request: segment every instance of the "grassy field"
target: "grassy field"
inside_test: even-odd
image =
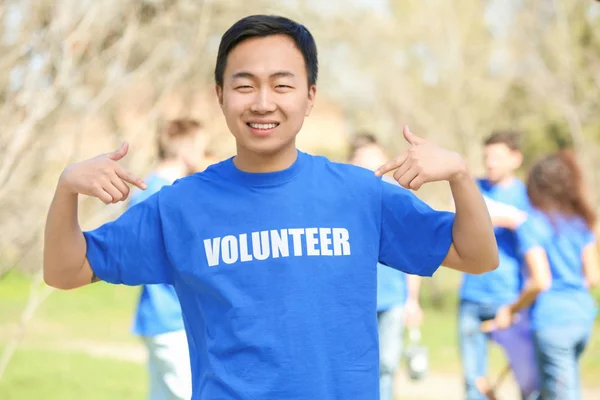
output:
[[[22,341],[10,363],[4,377],[0,381],[0,399],[7,400],[133,399],[145,399],[146,379],[143,348],[137,339],[130,334],[131,318],[139,289],[98,283],[88,287],[69,292],[55,292],[44,302],[28,325]],[[460,367],[458,357],[455,309],[457,299],[447,287],[457,287],[456,274],[443,272],[436,279],[441,282],[444,295],[439,301],[441,308],[437,310],[427,306],[423,332],[423,341],[428,346],[433,371],[460,376]],[[21,313],[27,302],[30,281],[24,277],[14,274],[0,279],[0,355],[16,331]],[[600,374],[600,324],[583,359],[583,376],[587,385],[597,384],[597,378]],[[505,364],[500,350],[493,346],[491,354],[492,375],[496,374]],[[431,304],[431,285],[424,284],[424,304]]]
[[[22,341],[9,365],[4,377],[0,381],[0,399],[5,400],[112,399],[144,399],[146,392],[146,379],[145,368],[139,356],[144,354],[141,345],[130,333],[130,323],[138,289],[101,283],[69,292],[56,291],[44,302],[28,325]],[[22,276],[11,275],[0,281],[0,355],[16,331],[20,315],[26,304],[29,291],[29,281]]]

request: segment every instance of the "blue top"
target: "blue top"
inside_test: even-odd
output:
[[[213,165],[203,172],[179,180],[125,213],[117,220],[86,234],[88,260],[98,277],[108,282],[131,285],[161,283],[173,284],[181,302],[190,351],[194,399],[335,399],[374,400],[379,394],[378,337],[376,313],[376,265],[378,261],[410,273],[431,276],[445,257],[451,244],[454,214],[435,211],[403,188],[383,182],[370,171],[299,152],[292,167],[273,173],[248,173],[238,170],[231,159]]]
[[[178,331],[184,329],[181,307],[176,293],[173,286],[165,284],[155,284],[153,285],[143,285],[133,325],[133,333],[143,336],[154,336],[166,333]],[[147,189],[143,191],[139,190],[135,192],[130,201],[129,207],[135,206],[157,192],[164,186],[172,184],[172,182],[155,174],[153,174],[146,178]]]
[[[464,274],[460,295],[461,299],[497,306],[510,303],[517,299],[521,288],[521,267],[523,260],[518,250],[515,232],[506,228],[494,227],[497,242],[499,255],[499,267],[493,271],[480,275]],[[498,202],[513,206],[523,211],[527,211],[530,207],[526,187],[523,182],[514,178],[510,185],[494,185],[485,179],[478,179],[477,183],[483,195]]]
[[[391,308],[404,305],[407,299],[408,292],[406,275],[403,272],[381,264],[377,264],[377,312],[393,309]]]
[[[377,265],[377,312],[389,310],[396,306],[402,306],[406,302],[407,296],[407,282],[405,273],[379,263]],[[396,181],[387,177],[383,177],[383,180],[389,183],[397,185]]]
[[[552,276],[551,288],[539,294],[531,310],[531,317],[533,328],[537,329],[572,324],[592,324],[596,311],[593,298],[587,289],[583,272],[582,254],[585,247],[595,242],[595,236],[587,227],[583,219],[576,217],[567,217],[558,215],[551,219],[541,212],[535,211],[529,215],[528,219],[517,231],[519,241],[524,252],[537,248],[543,248],[547,254]]]

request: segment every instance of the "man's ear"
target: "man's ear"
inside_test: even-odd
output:
[[[217,84],[215,86],[215,91],[220,105],[222,106],[223,104],[223,89],[221,85]]]
[[[313,108],[316,96],[316,92],[317,90],[316,85],[312,85],[309,87],[308,94],[308,104],[306,109],[305,116],[309,116]]]
[[[513,154],[514,165],[514,169],[519,169],[523,162],[523,154],[519,151],[514,151]]]

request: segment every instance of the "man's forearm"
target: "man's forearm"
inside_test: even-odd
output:
[[[513,303],[509,306],[511,311],[513,314],[518,312],[532,304],[535,300],[537,296],[543,289],[543,288],[536,284],[528,280],[526,284],[520,294],[519,298]]]
[[[86,245],[84,236],[78,222],[78,195],[70,193],[63,188],[59,184],[48,213],[45,230],[43,270],[46,284],[63,289],[67,289],[81,286],[81,274],[85,261]]]
[[[407,281],[407,299],[414,302],[418,304],[419,300],[420,289],[421,277],[416,275],[412,275],[408,274],[406,277]]]
[[[468,173],[464,172],[451,181],[450,185],[455,204],[456,214],[453,229],[453,243],[460,262],[462,270],[473,273],[481,273],[493,270],[498,266],[498,251],[492,224],[486,204],[477,186]]]

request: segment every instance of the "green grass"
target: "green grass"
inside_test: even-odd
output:
[[[146,375],[144,363],[130,362],[114,358],[114,353],[119,353],[119,348],[141,350],[139,340],[130,333],[131,321],[139,289],[98,283],[84,288],[66,292],[60,291],[53,292],[42,305],[28,324],[22,341],[10,362],[4,376],[0,381],[0,400],[115,399],[144,399],[146,391]],[[26,305],[30,289],[30,281],[21,275],[12,274],[0,280],[0,356],[16,330],[22,311]],[[86,351],[86,346],[92,346],[97,343],[101,346],[93,351]],[[104,354],[104,346],[113,347],[111,354]]]
[[[96,358],[83,354],[58,351],[35,349],[24,349],[17,351],[6,374],[0,383],[0,399],[7,400],[32,400],[36,399],[53,400],[67,400],[144,399],[146,394],[146,379],[145,372],[142,366],[134,363]]]
[[[139,289],[98,283],[73,291],[52,293],[39,309],[28,325],[24,338],[0,383],[0,400],[107,399],[143,399],[146,391],[146,377],[145,366],[139,359],[135,362],[128,361],[126,355],[121,354],[120,349],[143,351],[139,340],[129,332]],[[441,270],[435,281],[439,295],[435,298],[433,281],[425,281],[423,286],[424,324],[422,328],[424,345],[428,346],[432,371],[461,375],[457,342],[456,317],[458,274]],[[30,287],[29,279],[17,274],[12,274],[0,280],[0,354],[15,331],[22,311],[26,304]],[[597,378],[600,374],[600,322],[596,328],[582,361],[583,378],[586,385],[597,386]],[[498,346],[492,346],[490,357],[491,376],[496,376],[506,363]],[[87,346],[95,346],[93,353]]]
[[[48,341],[56,340],[83,339],[133,343],[137,340],[129,333],[133,314],[140,288],[135,288],[108,284],[101,282],[71,291],[54,291],[40,307],[27,330],[27,339],[36,342],[41,340]],[[0,282],[0,324],[6,321],[16,323],[27,302],[30,289],[30,280],[18,274],[11,274]]]

